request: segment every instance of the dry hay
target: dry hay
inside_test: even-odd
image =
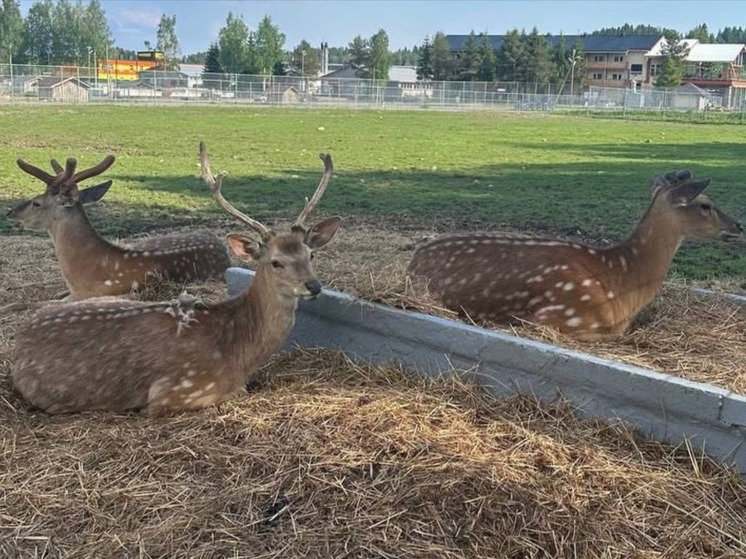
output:
[[[192,557],[348,557],[681,558],[743,557],[746,551],[746,486],[734,474],[682,448],[675,450],[638,439],[624,426],[578,419],[567,405],[540,405],[525,397],[497,400],[480,388],[454,378],[429,381],[392,367],[378,368],[353,363],[337,352],[299,351],[269,363],[258,387],[215,408],[153,421],[135,414],[90,413],[57,417],[29,411],[11,389],[5,366],[0,377],[0,554],[4,557]]]
[[[497,400],[472,384],[451,378],[432,382],[397,369],[358,365],[335,352],[299,352],[274,359],[248,395],[236,397],[216,408],[154,421],[134,414],[92,413],[54,417],[30,410],[13,389],[9,377],[13,333],[28,313],[0,317],[0,557],[444,557],[587,558],[736,557],[746,556],[746,485],[735,475],[685,447],[676,450],[639,439],[621,425],[578,419],[567,404],[543,405],[524,397]],[[404,269],[412,245],[424,232],[381,232],[361,226],[340,236],[316,262],[323,278],[335,278],[331,285],[391,304],[442,312],[433,301],[421,299],[421,287],[406,283]],[[63,287],[48,239],[3,239],[4,293],[0,303],[49,297]],[[183,287],[155,281],[147,287],[146,298],[173,298]],[[224,298],[224,285],[187,286],[205,298]],[[654,318],[674,310],[653,308],[643,328],[660,329]]]

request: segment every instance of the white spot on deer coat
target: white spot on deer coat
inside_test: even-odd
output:
[[[566,325],[572,327],[577,327],[581,325],[583,321],[582,318],[578,317],[572,317],[566,321]]]

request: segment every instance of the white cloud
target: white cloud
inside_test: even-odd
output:
[[[151,10],[122,10],[118,12],[115,22],[122,27],[127,23],[137,25],[141,27],[152,28],[157,28],[161,18],[162,12]]]

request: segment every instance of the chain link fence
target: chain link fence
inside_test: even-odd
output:
[[[568,84],[561,89],[555,84],[504,82],[399,82],[328,76],[317,78],[294,76],[268,76],[233,74],[189,74],[178,71],[154,70],[139,72],[136,79],[123,79],[89,67],[61,66],[33,66],[0,64],[0,102],[95,103],[114,102],[157,104],[180,103],[203,103],[233,105],[277,105],[307,107],[331,107],[411,109],[539,111],[571,110],[618,112],[661,111],[668,112],[739,112],[746,113],[746,90],[733,88],[708,91],[687,86],[675,89],[631,88],[590,88],[570,94]]]

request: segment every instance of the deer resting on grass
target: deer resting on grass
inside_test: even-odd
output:
[[[18,205],[8,213],[9,219],[26,228],[39,231],[48,231],[52,239],[63,277],[69,289],[67,300],[77,301],[92,297],[122,295],[141,289],[149,278],[160,276],[175,282],[195,281],[221,277],[230,263],[224,244],[214,235],[208,232],[200,232],[147,239],[127,248],[110,243],[100,236],[90,223],[83,205],[99,201],[106,193],[111,185],[111,181],[85,189],[77,189],[80,182],[102,173],[114,163],[114,156],[109,155],[95,167],[75,172],[76,160],[71,158],[64,169],[53,159],[52,166],[56,174],[52,175],[20,159],[17,163],[21,169],[44,182],[47,190],[43,194]]]
[[[564,241],[504,234],[475,233],[441,237],[417,248],[409,266],[409,274],[427,279],[434,295],[439,296],[446,307],[478,319],[488,319],[500,322],[531,321],[547,325],[579,339],[608,339],[622,336],[634,317],[652,300],[665,279],[675,254],[684,239],[728,239],[740,237],[742,226],[718,209],[704,192],[711,180],[694,180],[690,171],[681,171],[654,177],[652,184],[652,203],[626,242],[607,248],[597,248]]]
[[[42,311],[22,326],[17,335],[12,372],[13,383],[23,397],[33,405],[50,413],[75,412],[86,410],[122,410],[141,409],[151,416],[161,415],[171,410],[189,410],[209,406],[244,387],[249,377],[277,351],[293,327],[298,299],[314,299],[322,290],[311,263],[313,251],[326,245],[335,235],[342,221],[336,216],[307,229],[303,222],[319,201],[333,172],[331,155],[321,155],[326,170],[318,187],[287,234],[276,233],[233,207],[221,196],[223,174],[212,175],[205,147],[200,143],[201,174],[220,205],[250,228],[253,236],[235,233],[227,235],[228,245],[239,258],[257,263],[255,279],[249,289],[239,296],[212,305],[203,305],[184,296],[174,302],[152,303],[110,298],[92,299]]]

